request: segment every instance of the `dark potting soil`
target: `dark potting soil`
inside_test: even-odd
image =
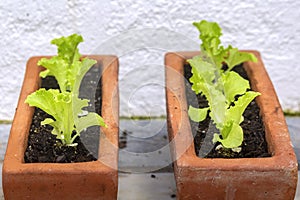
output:
[[[212,158],[249,158],[266,157],[270,157],[270,155],[265,137],[265,132],[263,122],[261,117],[259,113],[260,110],[254,99],[248,106],[245,111],[243,115],[245,120],[240,124],[243,130],[244,134],[244,140],[241,146],[242,150],[238,153],[226,148],[215,148],[221,144],[218,142],[215,144],[212,143],[213,134],[217,131],[211,120],[208,115],[205,120],[199,123],[190,120],[191,127],[194,140],[195,151],[197,156],[201,157]],[[191,90],[191,83],[189,80],[192,75],[191,71],[191,67],[189,64],[185,64],[184,69],[186,96],[188,105],[201,108],[208,107],[208,103],[205,97],[199,94],[195,95],[194,91]],[[242,65],[237,65],[233,70],[241,75],[245,79],[249,80],[247,74]]]
[[[61,163],[84,162],[95,161],[98,157],[98,153],[100,133],[100,128],[97,126],[92,126],[81,132],[80,137],[77,137],[75,141],[78,145],[74,147],[68,146],[63,146],[60,141],[56,139],[56,136],[51,133],[52,127],[48,125],[42,126],[39,124],[46,118],[51,117],[41,109],[35,108],[31,126],[29,131],[28,144],[24,157],[26,163]],[[89,105],[85,110],[101,114],[101,106],[102,102],[101,97],[101,66],[96,64],[86,74],[82,81],[79,97],[90,100]],[[54,77],[50,76],[42,79],[41,87],[48,89],[52,88],[57,89],[59,88],[57,82]]]

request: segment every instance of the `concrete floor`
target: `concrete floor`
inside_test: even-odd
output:
[[[298,161],[298,165],[300,166],[300,117],[286,117],[286,122],[287,122],[290,134],[290,135]],[[300,200],[300,175],[299,170],[298,172],[298,182],[297,189],[296,193],[295,200]]]
[[[118,192],[119,200],[126,200],[159,199],[163,200],[172,199],[176,199],[176,189],[174,177],[172,170],[168,142],[165,119],[155,120],[142,120],[138,121],[124,120],[120,121],[120,143],[122,147],[119,154],[119,190]],[[298,159],[300,161],[300,117],[286,117],[291,137]],[[2,175],[2,164],[10,128],[10,125],[0,124],[0,171]],[[300,200],[300,184],[298,180],[297,193],[295,199]],[[2,179],[0,175],[0,199],[3,199],[2,186]]]

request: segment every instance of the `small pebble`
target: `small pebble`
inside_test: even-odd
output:
[[[65,155],[60,155],[62,156],[59,156],[56,158],[56,162],[59,163],[64,161],[65,159]]]

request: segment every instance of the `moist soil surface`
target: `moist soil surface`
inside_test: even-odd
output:
[[[25,152],[24,158],[26,163],[61,163],[84,162],[95,161],[98,157],[98,153],[100,132],[100,128],[97,126],[90,127],[83,131],[81,133],[80,137],[77,137],[75,141],[78,145],[73,147],[71,146],[63,146],[59,139],[58,141],[55,135],[51,134],[52,127],[48,125],[41,126],[40,123],[46,118],[52,117],[40,109],[35,107],[35,109],[28,137],[28,145]],[[100,80],[101,73],[101,69],[100,65],[95,65],[86,74],[82,81],[79,97],[90,100],[89,105],[85,110],[101,114],[101,78]],[[50,76],[42,79],[41,87],[48,89],[59,89],[57,82],[54,77]]]
[[[254,99],[248,106],[245,111],[243,115],[245,120],[240,124],[243,130],[244,134],[244,140],[241,146],[241,152],[234,152],[230,149],[220,148],[220,143],[213,144],[212,141],[213,135],[217,130],[213,124],[208,114],[205,120],[199,123],[191,120],[190,121],[192,132],[194,139],[194,143],[196,155],[200,157],[213,158],[248,158],[267,157],[271,156],[268,150],[267,143],[265,139],[265,132],[263,123],[262,119],[260,115],[260,110],[258,106]],[[205,97],[199,94],[197,96],[191,89],[192,83],[188,80],[192,75],[191,71],[191,67],[189,64],[185,64],[184,69],[186,95],[188,104],[193,106],[202,108],[204,107],[208,107],[208,103]],[[233,70],[241,75],[245,79],[249,80],[247,74],[242,65],[237,65]]]

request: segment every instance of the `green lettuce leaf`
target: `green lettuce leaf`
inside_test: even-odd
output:
[[[55,77],[60,87],[61,91],[72,91],[76,80],[77,76],[84,76],[85,72],[83,75],[78,73],[82,73],[81,69],[82,63],[80,60],[81,55],[80,55],[77,47],[79,43],[83,41],[82,36],[75,34],[73,35],[52,40],[51,43],[57,45],[58,49],[58,55],[50,58],[51,59],[44,58],[39,61],[38,64],[46,68],[46,70],[41,72],[40,75],[43,78],[50,75]]]
[[[208,107],[206,108],[194,108],[193,106],[189,106],[188,113],[189,117],[194,121],[196,122],[200,122],[204,120],[206,118],[207,114],[209,108]]]
[[[239,97],[237,101],[234,102],[235,105],[230,107],[227,111],[226,114],[226,122],[231,120],[235,122],[233,123],[240,124],[243,120],[243,119],[242,115],[247,107],[254,98],[260,95],[260,93],[251,91],[248,91],[243,95]]]
[[[214,134],[213,142],[221,142],[224,147],[227,148],[234,148],[238,147],[242,144],[243,140],[243,131],[241,127],[237,124],[235,123],[229,123],[231,124],[226,124],[222,130],[221,133],[223,139],[221,139],[219,134]]]
[[[46,70],[41,72],[40,75],[43,79],[44,78],[47,76],[54,76],[56,79],[60,88],[62,91],[66,91],[68,82],[67,75],[69,68],[69,67],[68,63],[64,60],[57,56],[53,56],[51,59],[43,58],[40,61],[39,59],[38,65],[42,66],[46,68]]]
[[[57,135],[58,139],[64,138],[67,144],[70,139],[72,132],[74,129],[73,117],[71,107],[72,109],[71,93],[67,92],[61,93],[56,89],[44,90],[46,89],[42,88],[31,94],[27,98],[25,102],[29,104],[30,106],[34,106],[39,108],[43,110],[54,118],[55,120],[48,118],[43,121],[42,124],[47,124],[51,125],[54,129],[53,128],[52,134]],[[64,133],[64,135],[60,134]]]
[[[72,83],[72,87],[74,92],[75,92],[79,91],[82,80],[84,76],[90,69],[93,65],[97,63],[97,61],[87,58],[83,58],[81,62],[77,63],[76,67],[74,67],[74,69],[71,77],[72,77],[70,82]]]
[[[80,117],[77,126],[78,132],[80,132],[88,127],[92,126],[96,126],[96,125],[100,126],[107,127],[107,126],[104,121],[103,118],[96,113],[88,113],[86,116]]]
[[[221,42],[220,38],[222,34],[222,31],[220,27],[217,23],[213,22],[209,22],[205,20],[203,20],[199,22],[194,22],[193,25],[197,28],[200,33],[199,37],[202,41],[201,48],[201,53],[205,56],[206,56],[208,61],[213,63],[220,71],[222,67],[222,63],[224,59],[224,58],[228,53],[229,48],[225,49],[221,44],[220,46]]]
[[[83,42],[83,39],[81,35],[75,34],[73,34],[67,37],[63,37],[55,39],[52,40],[51,43],[52,44],[56,45],[58,48],[58,57],[59,57],[67,61],[68,64],[70,65],[75,62],[73,61],[77,61],[79,60],[81,56],[77,47],[80,42]]]
[[[240,52],[237,48],[231,48],[228,53],[228,57],[224,59],[224,61],[228,66],[228,71],[229,71],[235,66],[244,62],[249,61],[257,62],[257,58],[251,53],[244,52]]]
[[[223,84],[224,88],[224,93],[226,97],[227,103],[229,104],[232,102],[234,102],[235,98],[236,95],[240,95],[244,94],[247,90],[248,89],[250,89],[250,86],[249,81],[246,80],[238,74],[236,72],[230,71],[230,72],[222,74],[222,78],[220,82]]]

